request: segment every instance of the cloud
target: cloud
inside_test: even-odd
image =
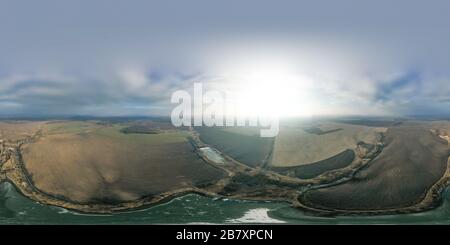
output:
[[[170,115],[170,95],[174,90],[191,88],[193,82],[203,82],[212,88],[229,88],[239,83],[236,70],[253,63],[270,63],[287,67],[300,78],[299,83],[308,83],[307,91],[321,114],[375,114],[380,115],[449,114],[450,88],[450,56],[449,15],[445,12],[450,6],[444,1],[413,3],[409,1],[378,1],[374,3],[359,1],[322,2],[294,1],[229,1],[222,3],[203,1],[176,2],[166,1],[117,1],[113,4],[108,1],[81,1],[65,2],[45,0],[36,3],[21,1],[3,1],[0,5],[0,27],[2,34],[0,47],[0,115],[133,115]]]
[[[158,81],[151,81],[149,76],[144,73],[126,71],[122,73],[117,74],[117,77],[111,76],[106,80],[100,80],[100,78],[80,78],[67,75],[50,76],[40,75],[24,75],[0,78],[0,83],[2,86],[0,92],[0,105],[3,109],[1,115],[28,115],[32,116],[73,115],[82,115],[86,114],[99,115],[132,115],[137,114],[142,115],[161,114],[161,111],[156,110],[161,102],[167,104],[172,87],[172,83],[160,80]]]

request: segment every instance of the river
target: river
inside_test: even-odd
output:
[[[325,218],[305,215],[302,211],[292,208],[287,203],[246,201],[219,199],[214,199],[193,194],[174,199],[170,202],[141,210],[110,215],[93,215],[81,214],[56,207],[42,205],[34,202],[18,193],[15,187],[9,183],[1,183],[0,188],[0,224],[165,224],[192,223],[196,224],[203,223],[280,223],[303,224],[450,224],[450,188],[445,191],[443,197],[443,205],[436,209],[424,213],[365,217],[347,217]]]

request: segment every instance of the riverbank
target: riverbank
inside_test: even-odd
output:
[[[42,191],[35,187],[24,165],[20,149],[23,144],[35,142],[42,136],[42,131],[40,130],[34,134],[17,142],[9,142],[3,148],[7,154],[7,156],[0,166],[1,170],[0,171],[1,181],[6,181],[12,183],[18,190],[21,194],[34,201],[46,205],[58,206],[66,209],[84,213],[89,213],[108,214],[110,213],[136,209],[145,206],[149,206],[165,202],[174,198],[191,193],[209,196],[214,196],[215,194],[203,189],[193,187],[191,188],[184,188],[162,193],[152,196],[142,198],[138,200],[127,202],[123,202],[116,204],[108,204],[92,203],[88,204],[78,203],[51,195]]]
[[[201,187],[193,187],[178,189],[152,196],[144,197],[138,200],[113,204],[89,203],[90,204],[78,203],[53,196],[38,189],[34,185],[24,165],[20,150],[22,145],[37,141],[44,133],[41,130],[23,140],[4,146],[8,151],[8,157],[0,164],[0,182],[9,181],[26,197],[41,204],[60,207],[82,213],[103,214],[109,214],[141,209],[167,202],[175,198],[193,193],[208,197],[216,197],[239,200],[268,201],[285,202],[296,208],[311,214],[323,216],[350,215],[370,216],[377,215],[414,213],[421,212],[437,207],[440,203],[442,190],[450,183],[450,158],[448,162],[446,171],[442,178],[432,186],[422,200],[413,206],[393,209],[356,211],[333,209],[322,209],[308,205],[307,200],[302,200],[302,193],[308,190],[327,187],[340,184],[351,179],[358,171],[369,166],[371,162],[383,150],[383,142],[379,142],[373,150],[363,155],[358,155],[350,165],[344,168],[330,171],[311,179],[300,179],[279,174],[275,172],[260,168],[253,168],[237,161],[229,156],[214,149],[220,156],[220,161],[216,161],[212,158],[206,156],[198,149],[209,146],[201,141],[197,132],[190,130],[192,143],[197,150],[197,154],[207,163],[226,172],[226,177],[214,183],[210,183]],[[245,182],[254,179],[262,179],[263,181],[255,186],[248,187]],[[236,187],[238,190],[230,189],[230,186]]]
[[[246,223],[258,223],[271,222],[266,219],[262,220],[257,217],[246,218],[248,213],[253,213],[264,208],[268,217],[290,224],[301,224],[305,225],[318,224],[427,224],[450,224],[450,192],[447,188],[443,195],[443,202],[438,208],[421,213],[394,215],[360,216],[337,216],[332,218],[305,214],[304,212],[286,203],[259,201],[247,201],[231,199],[213,198],[190,194],[175,198],[165,203],[146,208],[110,214],[84,214],[48,205],[41,205],[20,194],[12,184],[6,182],[0,185],[0,199],[7,200],[0,204],[0,224],[43,224],[47,225],[66,224],[104,224],[108,225],[116,224],[223,224],[235,222]]]
[[[25,166],[22,159],[21,150],[22,145],[35,142],[45,134],[39,129],[36,133],[17,142],[10,143],[4,148],[7,149],[7,156],[6,161],[2,162],[0,174],[4,177],[2,181],[7,181],[16,186],[20,193],[34,201],[42,204],[56,206],[75,211],[85,213],[109,214],[111,213],[137,209],[163,203],[180,196],[192,193],[210,197],[220,197],[251,200],[276,201],[282,201],[290,203],[294,203],[299,193],[297,188],[321,184],[325,184],[330,181],[330,177],[339,178],[335,176],[345,175],[349,170],[343,169],[330,174],[309,180],[303,180],[289,177],[261,169],[250,168],[244,164],[238,162],[226,155],[222,154],[224,161],[216,162],[197,151],[198,155],[207,163],[226,172],[227,176],[215,183],[211,183],[200,188],[196,187],[184,188],[162,193],[132,201],[113,204],[89,203],[90,204],[78,203],[48,194],[35,187]],[[260,186],[261,192],[255,195],[251,192],[235,193],[228,195],[226,188],[233,182],[233,178],[238,175],[243,175],[249,178],[262,176],[268,180],[279,185],[279,188],[265,190],[265,186]],[[197,132],[191,131],[192,138],[197,146],[207,146],[199,138]]]
[[[441,203],[443,190],[450,184],[450,156],[447,155],[446,163],[444,166],[444,172],[440,178],[430,186],[419,200],[410,205],[402,207],[378,209],[354,210],[331,208],[321,208],[316,205],[310,203],[304,194],[299,196],[299,204],[301,208],[308,209],[314,209],[315,212],[334,215],[354,215],[367,216],[380,215],[397,214],[418,213],[430,210],[438,207]],[[434,130],[430,130],[433,135],[440,139],[445,139],[442,143],[446,142],[449,147],[450,145],[450,141],[441,136]]]
[[[300,194],[297,207],[303,209],[307,211],[311,211],[319,215],[335,216],[340,215],[354,215],[365,216],[384,215],[407,214],[414,213],[418,213],[428,211],[438,207],[441,202],[441,197],[444,190],[449,186],[450,182],[450,157],[449,157],[446,170],[443,176],[427,191],[425,195],[420,201],[413,205],[407,207],[387,209],[361,210],[330,209],[322,209],[315,207],[310,206],[307,200],[303,199]]]

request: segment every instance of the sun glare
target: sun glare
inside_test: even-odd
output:
[[[259,64],[253,66],[249,69],[242,69],[240,73],[237,77],[238,82],[237,89],[237,103],[241,116],[265,116],[272,117],[311,116],[311,104],[310,100],[311,94],[308,94],[308,90],[309,82],[307,78],[294,72],[286,67],[272,64]]]

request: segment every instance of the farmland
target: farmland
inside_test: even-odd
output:
[[[330,159],[348,150],[354,150],[359,142],[364,142],[368,144],[374,144],[379,140],[380,134],[386,130],[385,128],[371,127],[354,125],[350,125],[338,123],[323,123],[312,128],[299,126],[300,127],[281,127],[280,132],[275,141],[271,163],[271,167],[288,167],[306,165],[322,161],[326,159]]]
[[[390,127],[386,135],[386,146],[380,155],[366,168],[360,171],[349,181],[344,184],[308,191],[301,199],[309,205],[326,209],[361,210],[380,210],[411,206],[419,202],[425,195],[432,185],[442,177],[447,167],[447,162],[449,155],[449,150],[446,143],[442,142],[438,137],[430,132],[429,128],[422,125]]]
[[[258,128],[241,127],[233,128],[174,128],[166,121],[136,120],[100,120],[58,120],[37,122],[11,121],[1,123],[3,135],[0,151],[0,182],[7,181],[13,183],[22,194],[37,202],[85,212],[104,213],[127,210],[155,204],[188,193],[197,193],[208,196],[236,199],[289,202],[295,207],[321,215],[344,214],[379,214],[403,212],[418,212],[438,206],[442,189],[450,183],[450,169],[448,165],[450,124],[446,121],[411,121],[397,122],[371,121],[368,126],[358,121],[350,124],[331,121],[291,122],[281,126],[280,134],[275,138],[260,138]]]
[[[22,121],[0,121],[0,139],[3,139],[12,142],[25,138],[32,134],[42,126],[45,122]]]
[[[353,150],[348,149],[330,158],[317,162],[309,164],[297,166],[281,167],[270,167],[271,170],[281,173],[285,175],[297,177],[303,179],[308,179],[316,177],[319,175],[328,171],[346,167],[353,162],[355,158],[355,154]]]
[[[181,131],[174,131],[158,134],[125,134],[120,131],[124,126],[117,125],[104,127],[94,122],[60,122],[46,125],[47,134],[35,143],[25,145],[22,149],[23,160],[26,168],[35,186],[43,192],[69,200],[82,203],[101,202],[115,202],[135,200],[145,196],[155,195],[176,189],[204,184],[218,180],[222,175],[221,171],[208,165],[196,155],[187,140],[188,133]]]
[[[204,142],[218,149],[224,153],[243,163],[253,167],[258,166],[264,166],[267,162],[273,147],[273,138],[263,138],[259,137],[259,128],[241,127],[232,128],[220,127],[214,127],[210,128],[204,127],[195,128],[200,134],[200,139]]]
[[[316,177],[326,172],[349,166],[355,159],[355,153],[359,144],[365,144],[370,147],[380,140],[381,134],[387,130],[384,128],[352,125],[330,122],[290,122],[281,127],[279,135],[274,138],[260,138],[258,128],[242,127],[233,128],[221,127],[208,128],[204,127],[195,129],[200,133],[200,140],[218,149],[238,161],[251,166],[257,166],[286,175],[303,179],[308,179]]]

